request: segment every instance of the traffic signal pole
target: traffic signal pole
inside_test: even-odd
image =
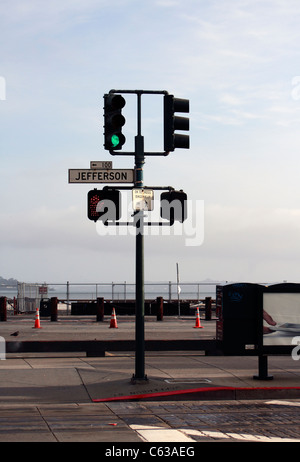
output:
[[[69,183],[120,183],[134,183],[135,189],[144,189],[141,194],[145,193],[148,187],[144,187],[143,174],[143,169],[145,161],[145,156],[166,156],[177,148],[189,149],[189,136],[176,133],[176,130],[189,130],[189,119],[174,115],[178,112],[189,113],[189,100],[175,98],[166,91],[128,90],[110,90],[108,94],[104,94],[104,149],[108,150],[111,155],[129,155],[135,157],[135,170],[122,170],[125,178],[108,178],[108,172],[122,172],[102,165],[104,161],[91,162],[91,169],[69,169]],[[119,187],[107,186],[100,190],[95,189],[88,193],[88,218],[93,221],[102,220],[105,227],[110,225],[117,226],[134,226],[136,231],[136,248],[135,267],[136,289],[135,364],[135,373],[132,378],[132,383],[148,380],[145,371],[145,334],[144,329],[145,325],[144,280],[144,226],[172,226],[175,221],[183,222],[187,216],[184,206],[186,195],[182,190],[176,192],[172,186],[150,188],[170,191],[167,195],[161,195],[161,201],[167,202],[167,209],[161,208],[161,217],[169,221],[156,223],[144,221],[144,210],[138,210],[137,205],[133,215],[133,222],[120,222],[120,194],[119,189],[133,189],[132,187]],[[141,133],[141,94],[164,95],[164,112],[163,116],[164,130],[164,152],[144,152],[144,138]],[[122,132],[125,121],[122,111],[126,103],[125,99],[120,94],[137,94],[137,134],[135,138],[135,152],[127,152],[122,150],[126,140]],[[180,214],[176,213],[169,205],[172,198],[177,199],[182,205],[182,210]],[[109,205],[109,203],[113,205],[113,211]]]
[[[133,381],[147,380],[147,376],[145,374],[145,347],[144,324],[144,211],[141,210],[135,213],[136,241],[136,318],[135,333],[136,345],[135,368],[135,374],[133,377]],[[145,162],[144,147],[144,139],[141,133],[141,93],[137,93],[137,135],[135,138],[135,188],[143,188],[143,167]]]
[[[105,142],[104,147],[109,151],[111,155],[131,155],[135,157],[135,170],[134,189],[144,189],[143,174],[143,169],[145,161],[145,156],[167,156],[170,152],[177,148],[189,148],[189,136],[175,133],[175,130],[189,130],[189,123],[188,119],[176,116],[175,112],[189,112],[189,101],[175,98],[166,91],[128,90],[110,90],[109,93],[104,95],[105,129]],[[135,270],[136,284],[136,315],[135,338],[136,342],[135,361],[135,373],[132,378],[132,383],[147,380],[147,375],[145,375],[145,347],[144,314],[145,310],[144,301],[144,226],[148,224],[144,222],[144,210],[139,210],[134,212],[134,217],[133,224],[136,229],[136,266]],[[164,95],[164,151],[158,152],[144,152],[144,138],[141,133],[141,98],[142,94],[159,94]],[[121,113],[126,101],[117,93],[124,94],[137,94],[137,134],[135,138],[135,152],[129,152],[123,151],[122,147],[125,142],[125,138],[122,132],[122,128],[125,123],[125,120]],[[174,219],[179,219],[177,217],[169,217],[168,227],[174,224]],[[154,188],[157,189],[168,189],[170,192],[175,188],[169,187]],[[183,213],[179,218],[181,222],[186,218]],[[166,223],[154,223],[160,226]],[[128,225],[128,223],[118,223],[119,225],[123,224]],[[108,220],[105,224],[109,224]]]

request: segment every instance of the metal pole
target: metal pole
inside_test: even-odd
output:
[[[180,318],[180,294],[179,277],[179,267],[178,263],[176,263],[177,273],[177,289],[178,305],[178,315]]]
[[[67,315],[69,315],[69,297],[70,299],[69,286],[70,284],[68,280],[67,282]]]
[[[268,375],[268,359],[267,355],[259,354],[258,358],[259,362],[258,367],[258,375],[254,375],[253,378],[257,380],[272,380],[273,378],[273,376],[272,375]]]
[[[145,352],[144,329],[144,211],[140,211],[135,214],[136,238],[136,319],[135,333],[136,337],[135,377],[134,375],[134,380],[146,380],[147,378],[145,374]],[[137,94],[138,103],[137,110],[138,132],[135,138],[135,171],[136,175],[135,180],[135,188],[143,188],[143,166],[145,161],[144,152],[144,139],[141,133],[141,93]]]

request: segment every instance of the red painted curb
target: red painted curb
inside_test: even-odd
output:
[[[139,394],[116,397],[97,399],[91,400],[94,402],[103,402],[116,401],[129,400],[161,397],[168,396],[197,393],[201,392],[224,391],[241,391],[264,390],[272,391],[277,390],[300,390],[300,387],[207,387],[205,388],[201,388],[181,390],[168,391],[164,392],[151,393]]]

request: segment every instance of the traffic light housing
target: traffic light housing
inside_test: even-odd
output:
[[[106,189],[100,190],[94,189],[88,192],[88,218],[93,221],[101,220],[105,222],[109,220],[119,220],[121,215],[121,194],[119,190],[113,190],[115,189],[107,190]]]
[[[176,221],[182,222],[186,220],[187,216],[187,194],[181,190],[179,191],[172,190],[170,191],[162,193],[160,199],[160,217],[169,220],[172,224]]]
[[[164,148],[165,152],[173,151],[177,148],[189,149],[189,135],[177,133],[175,133],[175,130],[185,131],[189,131],[189,118],[185,117],[176,116],[175,113],[178,112],[185,113],[189,113],[189,100],[176,98],[172,95],[164,95]]]
[[[104,95],[104,148],[110,151],[117,150],[121,150],[126,140],[122,132],[122,128],[126,121],[122,114],[122,110],[126,103],[126,102],[122,95],[110,93]]]

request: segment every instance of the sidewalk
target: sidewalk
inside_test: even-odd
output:
[[[145,371],[148,380],[132,383],[132,376],[135,371],[135,358],[133,353],[111,354],[103,358],[88,358],[84,356],[52,357],[29,357],[9,359],[0,362],[0,404],[8,404],[31,403],[35,404],[58,403],[88,403],[99,402],[161,399],[166,400],[202,399],[200,400],[230,399],[300,398],[300,363],[288,357],[269,357],[269,374],[273,376],[273,380],[254,380],[253,376],[257,371],[257,357],[210,357],[189,353],[173,352],[168,354],[146,354],[145,363]]]
[[[142,442],[141,438],[132,426],[127,425],[123,415],[132,407],[134,413],[141,411],[152,402],[155,406],[147,418],[150,426],[163,425],[159,416],[160,407],[179,404],[181,413],[190,412],[182,403],[200,403],[210,402],[221,403],[248,400],[289,400],[300,399],[300,361],[295,361],[289,356],[269,356],[268,371],[274,378],[266,381],[252,379],[258,370],[258,357],[205,356],[199,352],[145,352],[145,371],[148,380],[132,383],[131,378],[135,371],[135,352],[107,353],[105,357],[87,357],[83,354],[70,353],[60,354],[8,354],[6,360],[0,361],[0,441],[83,441]],[[91,328],[93,340],[95,335],[102,337],[129,338],[135,325],[118,319],[119,329],[108,329],[108,324],[90,326],[87,322],[71,320],[65,324],[43,322],[43,329],[32,329],[31,323],[13,321],[1,324],[2,335],[11,340],[10,333],[18,328],[21,332],[17,337],[27,339],[33,336],[37,339],[56,338],[62,333],[82,338]],[[149,338],[158,338],[162,335],[174,336],[180,326],[180,335],[203,336],[213,332],[213,323],[203,323],[204,329],[193,329],[194,320],[172,320],[162,323],[148,323],[146,330]]]
[[[213,402],[217,403],[240,402],[244,400],[266,400],[300,398],[300,371],[298,362],[282,357],[269,358],[269,371],[275,376],[272,381],[255,381],[252,377],[256,369],[256,358],[240,358],[209,357],[180,353],[146,355],[146,370],[149,381],[144,384],[132,384],[131,379],[135,364],[134,354],[112,355],[104,358],[68,357],[32,357],[9,359],[0,362],[0,441],[93,441],[134,443],[144,441],[140,436],[151,429],[163,428],[164,432],[155,432],[157,436],[168,438],[172,427],[172,419],[167,426],[162,421],[160,415],[167,405],[176,406],[183,424],[190,426],[191,411],[183,402],[203,404]],[[195,441],[177,432],[176,437],[182,442]],[[147,414],[143,416],[151,402],[155,405]],[[128,414],[135,414],[134,420],[129,420]],[[176,393],[188,389],[189,393]],[[127,422],[133,421],[136,425],[128,425]],[[145,395],[137,399],[133,395]]]

